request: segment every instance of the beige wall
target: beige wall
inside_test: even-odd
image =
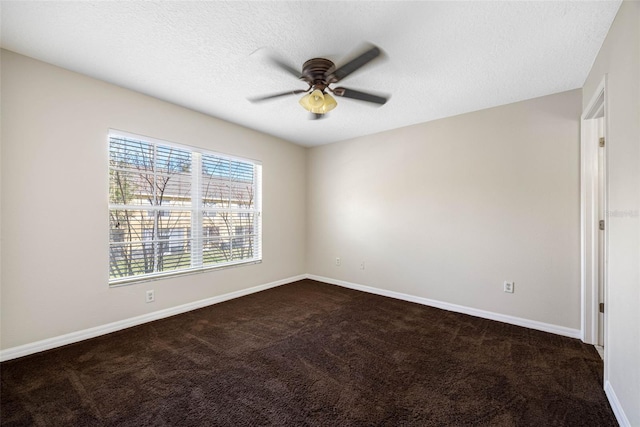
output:
[[[607,378],[631,426],[640,426],[640,219],[638,213],[640,209],[640,3],[635,1],[624,1],[621,7],[585,83],[583,91],[583,104],[585,108],[600,82],[607,74],[607,116],[608,196],[608,210],[613,214],[608,216],[608,278],[606,355],[605,359]]]
[[[578,136],[581,92],[572,91],[396,130],[308,150],[256,132],[2,50],[0,184],[2,229],[0,348],[5,349],[308,272],[314,274],[575,329],[580,328]],[[110,289],[107,285],[108,268],[107,203],[107,131],[109,127],[263,161],[264,169],[264,263],[255,265]],[[624,2],[584,86],[584,106],[604,74],[608,74],[609,136],[609,210],[638,212],[640,208],[640,2]],[[607,364],[608,381],[631,425],[640,425],[640,229],[638,215],[609,217],[609,278]],[[514,295],[501,292],[504,279],[517,282]],[[144,291],[156,290],[156,303],[144,304]],[[336,256],[342,257],[342,267],[334,266]]]
[[[581,90],[567,92],[395,130],[311,149],[308,158],[307,270],[312,274],[574,329],[580,328],[579,227],[579,120],[581,109]],[[504,280],[515,280],[515,294],[503,293]],[[335,266],[335,257],[342,257],[342,266]],[[364,260],[365,270],[358,268]]]
[[[2,51],[2,234],[2,270],[1,345],[4,349],[104,324],[305,273],[305,149],[284,141],[6,51]],[[263,161],[264,260],[259,264],[109,289],[108,284],[108,223],[107,198],[108,186],[107,131],[111,128]],[[154,288],[156,301],[146,305],[144,292]]]

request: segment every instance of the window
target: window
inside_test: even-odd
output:
[[[241,159],[119,132],[110,132],[109,137],[110,284],[120,284],[152,278],[197,271],[232,265],[261,261],[260,164],[249,160]]]

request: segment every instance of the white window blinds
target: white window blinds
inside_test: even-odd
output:
[[[255,162],[141,137],[112,132],[109,136],[109,151],[110,285],[120,284],[164,276],[245,263],[261,261],[261,232],[260,189],[261,165]]]

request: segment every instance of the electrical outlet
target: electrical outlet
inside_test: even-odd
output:
[[[155,298],[154,294],[154,290],[147,290],[146,293],[146,303],[149,303],[154,302]]]
[[[363,260],[360,264],[360,269],[363,270],[365,269],[365,263]]]
[[[336,266],[341,266],[341,259],[340,257],[336,257],[336,258],[335,262]]]
[[[504,292],[509,293],[514,293],[514,282],[510,282],[506,281],[504,283]]]

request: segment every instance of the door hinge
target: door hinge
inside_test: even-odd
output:
[[[605,222],[604,220],[600,220],[599,223],[599,230],[605,230]]]
[[[599,302],[599,311],[600,313],[604,313],[605,305],[602,301],[600,304]]]
[[[599,147],[604,147],[605,145],[605,139],[604,137],[600,137],[599,140]]]

